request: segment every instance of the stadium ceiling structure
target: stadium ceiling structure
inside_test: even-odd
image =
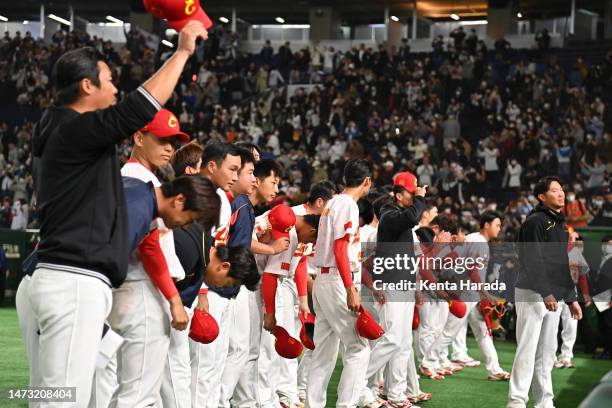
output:
[[[390,15],[397,16],[402,22],[411,19],[415,4],[415,0],[292,0],[288,1],[270,0],[202,0],[201,3],[209,15],[216,21],[221,17],[230,18],[234,9],[238,18],[250,24],[274,24],[277,17],[281,17],[287,24],[301,24],[308,23],[310,10],[319,7],[331,7],[340,17],[343,24],[349,25],[382,23],[387,6]],[[417,16],[434,20],[450,20],[450,15],[455,14],[464,19],[481,19],[487,16],[488,7],[493,4],[512,4],[525,20],[566,16],[570,14],[572,0],[416,0]],[[106,0],[98,2],[75,0],[0,0],[0,15],[4,15],[10,20],[36,20],[40,12],[40,5],[44,3],[46,13],[68,16],[71,4],[76,15],[91,22],[102,22],[108,14],[127,22],[131,11],[144,11],[141,0]],[[583,9],[603,15],[606,0],[575,0],[576,9]]]

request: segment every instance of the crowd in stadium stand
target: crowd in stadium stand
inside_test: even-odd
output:
[[[182,129],[204,144],[212,140],[251,141],[262,148],[262,157],[276,157],[285,170],[280,190],[290,203],[302,199],[312,183],[326,178],[339,183],[346,159],[368,157],[375,165],[375,186],[389,185],[395,172],[410,169],[426,185],[440,212],[457,215],[468,230],[476,228],[478,212],[492,208],[504,212],[503,240],[513,240],[521,222],[537,202],[530,193],[532,184],[543,175],[557,174],[568,184],[566,213],[569,226],[612,225],[612,191],[609,187],[612,158],[612,118],[609,112],[612,92],[612,50],[602,61],[588,62],[585,57],[565,62],[560,54],[548,50],[548,42],[541,35],[533,50],[513,50],[507,41],[498,40],[490,51],[474,33],[453,32],[452,39],[434,38],[434,53],[412,53],[408,40],[389,51],[381,45],[375,50],[361,46],[344,53],[330,47],[314,46],[297,51],[288,43],[275,50],[268,42],[257,55],[239,53],[236,36],[218,27],[209,40],[200,44],[168,106],[178,117]],[[0,42],[0,110],[10,106],[11,115],[0,115],[0,228],[21,229],[38,226],[30,172],[32,128],[40,112],[52,103],[52,65],[65,50],[87,45],[95,47],[110,65],[121,94],[133,90],[169,56],[172,49],[160,44],[157,50],[137,31],[126,33],[126,44],[119,47],[84,33],[57,32],[48,44],[34,40],[30,34],[10,36],[7,32]],[[117,150],[123,162],[130,156],[130,134]],[[288,84],[309,84],[300,88]]]

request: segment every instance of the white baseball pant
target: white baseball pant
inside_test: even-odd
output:
[[[423,364],[425,367],[434,368],[448,364],[448,348],[458,336],[464,335],[463,343],[465,344],[465,332],[461,330],[469,324],[485,360],[485,366],[489,374],[497,374],[503,371],[499,364],[498,356],[494,345],[493,338],[489,335],[487,326],[485,321],[477,306],[478,302],[466,302],[466,316],[460,319],[449,313],[446,325],[441,335],[436,340]],[[467,355],[466,351],[458,350],[459,355]]]
[[[315,349],[313,353],[308,374],[307,397],[306,406],[310,408],[322,408],[326,406],[327,387],[336,364],[340,343],[344,345],[345,349],[343,355],[343,368],[338,386],[337,408],[348,408],[356,405],[365,384],[364,372],[367,368],[370,355],[370,348],[367,340],[359,335],[355,328],[356,315],[348,310],[346,303],[346,291],[337,270],[331,270],[330,273],[319,275],[314,283],[313,292],[313,302],[316,318],[314,337]]]
[[[117,375],[117,356],[115,354],[104,367],[96,366],[92,390],[92,394],[89,403],[88,408],[106,408],[110,405],[113,395],[118,388]]]
[[[366,374],[366,378],[369,382],[362,392],[360,405],[366,405],[376,400],[376,396],[372,390],[377,388],[377,373],[388,364],[385,381],[385,387],[389,401],[398,402],[404,401],[407,397],[406,393],[409,357],[412,352],[412,321],[414,310],[414,302],[402,302],[390,301],[379,307],[379,323],[385,331],[384,335],[378,339],[371,352]]]
[[[310,364],[312,357],[312,350],[305,348],[298,365],[298,381],[297,379],[299,397],[305,400],[306,396],[307,385],[308,377],[308,372]]]
[[[40,380],[39,387],[76,387],[76,403],[40,403],[38,407],[82,407],[87,405],[90,399],[96,361],[102,336],[103,325],[112,305],[112,295],[111,288],[99,278],[60,270],[62,266],[55,265],[59,270],[38,267],[29,284],[28,297],[40,333],[39,340],[39,366]]]
[[[448,303],[444,301],[429,300],[428,298],[420,307],[419,312],[420,322],[418,330],[417,356],[422,366],[424,359],[435,340],[442,332],[449,313],[448,308]]]
[[[189,339],[191,364],[191,389],[192,407],[203,408],[217,408],[220,396],[220,383],[227,356],[229,341],[228,337],[229,321],[229,310],[230,300],[222,297],[210,289],[207,296],[209,305],[209,312],[217,322],[219,327],[219,335],[214,341],[208,344],[199,343]],[[192,307],[193,310],[197,304],[197,297]]]
[[[249,348],[250,327],[248,290],[243,287],[240,291],[236,298],[230,301],[229,312],[229,339],[228,354],[221,379],[220,388],[220,392],[219,407],[230,408],[230,401],[240,377],[243,368],[248,360]]]
[[[559,310],[552,312],[547,310],[541,295],[533,291],[527,289],[515,288],[517,319],[517,347],[509,387],[507,408],[525,408],[529,399],[530,385],[535,408],[554,408],[553,399],[552,372],[557,345],[557,333],[560,314]]]
[[[301,327],[298,314],[298,303],[297,288],[293,279],[284,277],[280,279],[278,292],[280,296],[277,296],[278,300],[275,316],[277,320],[277,324],[285,328],[292,337],[299,339],[299,335]],[[297,383],[298,363],[298,359],[286,359],[276,354],[276,365],[278,368],[276,382],[276,392],[281,396],[287,397],[293,401],[299,401],[299,396]]]
[[[563,302],[559,304],[561,311],[561,315],[560,316],[562,324],[561,338],[562,338],[561,352],[558,359],[562,361],[570,361],[573,357],[573,348],[576,341],[577,335],[578,321],[572,318],[569,306]]]
[[[238,408],[251,408],[255,407],[266,408],[278,406],[271,380],[271,369],[270,365],[276,354],[274,347],[274,337],[262,329],[263,319],[263,305],[261,289],[252,292],[248,292],[249,310],[251,317],[250,328],[249,353],[247,362],[243,369],[233,396],[232,405]]]
[[[166,363],[164,371],[160,393],[161,398],[157,405],[160,408],[191,408],[191,394],[190,390],[191,378],[191,373],[189,343],[189,325],[185,331],[179,331],[171,328],[169,349]],[[191,320],[193,312],[190,308],[184,307]]]
[[[108,319],[111,328],[124,338],[124,342],[117,353],[117,381],[119,386],[113,396],[110,407],[129,407],[152,406],[158,402],[163,372],[166,362],[170,339],[170,319],[169,304],[152,282],[148,279],[125,281],[121,287],[113,291],[113,307]]]
[[[41,383],[38,353],[39,343],[38,325],[30,303],[29,295],[31,276],[25,274],[19,285],[15,297],[15,301],[19,324],[26,351],[29,364],[29,383],[30,387],[37,387]],[[31,406],[34,404],[32,401]]]

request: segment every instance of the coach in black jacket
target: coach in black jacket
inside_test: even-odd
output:
[[[111,71],[92,48],[76,49],[61,56],[54,68],[57,106],[47,109],[37,127],[33,141],[36,164],[34,174],[41,221],[39,262],[30,283],[28,296],[39,332],[39,371],[42,387],[75,387],[76,406],[86,406],[89,400],[96,359],[102,335],[103,324],[111,308],[111,287],[119,287],[125,278],[128,258],[127,213],[115,145],[147,124],[171,95],[187,61],[193,52],[197,37],[207,38],[207,33],[201,23],[192,21],[180,33],[177,50],[161,69],[135,91],[115,106],[117,90],[113,84]]]
[[[576,300],[576,292],[570,273],[567,246],[568,236],[561,211],[565,203],[565,195],[559,179],[555,177],[546,177],[535,184],[534,195],[540,203],[529,216],[519,231],[519,277],[516,285],[515,294],[517,317],[517,348],[510,381],[508,408],[526,407],[531,384],[535,406],[548,407],[554,405],[551,374],[557,347],[557,332],[560,315],[558,301],[568,301],[572,318],[581,319],[582,315],[580,307]]]
[[[393,187],[394,201],[385,205],[381,208],[377,236],[377,242],[376,257],[383,257],[394,258],[398,255],[402,256],[406,255],[410,258],[415,257],[413,232],[413,228],[418,225],[426,206],[424,196],[426,192],[426,187],[418,187],[416,177],[410,172],[400,172],[394,178]],[[415,281],[417,271],[398,268],[385,269],[381,276],[373,276],[374,280],[382,278],[382,282],[398,282],[404,279]],[[400,295],[399,291],[391,295]],[[403,301],[407,300],[404,293]]]

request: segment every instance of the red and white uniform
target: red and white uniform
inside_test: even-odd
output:
[[[91,403],[96,406],[108,405],[108,399],[112,395],[110,406],[137,406],[152,405],[157,402],[170,341],[171,318],[169,305],[166,299],[178,293],[167,274],[179,277],[184,276],[184,271],[175,253],[172,231],[165,228],[160,218],[152,222],[152,229],[158,228],[160,232],[159,241],[152,246],[153,252],[149,253],[141,260],[140,249],[130,255],[126,280],[120,288],[113,290],[113,305],[108,321],[112,329],[125,339],[117,354],[118,373],[114,372],[114,362],[108,365],[105,370],[96,370],[96,381],[97,386]],[[152,182],[155,187],[162,185],[154,174],[143,165],[131,159],[121,170],[123,176],[136,178],[146,182]],[[165,260],[164,271],[153,271],[149,265],[145,270],[144,262],[158,256]],[[160,285],[159,272],[166,274],[164,284]],[[157,355],[156,360],[148,357],[152,355]],[[164,290],[164,296],[159,290]],[[119,380],[117,384],[114,375]],[[118,388],[115,392],[116,383]]]
[[[278,400],[271,377],[271,362],[275,360],[274,339],[270,340],[268,333],[262,330],[264,306],[260,286],[256,291],[247,292],[248,308],[243,314],[247,316],[250,324],[246,331],[248,348],[248,356],[246,365],[232,368],[240,373],[239,380],[233,393],[232,405],[239,408],[256,407],[270,408],[278,406]],[[271,268],[275,264],[282,265],[285,256],[289,253],[289,258],[284,262],[289,264],[291,252],[286,251],[276,255],[267,255],[255,254],[258,270],[262,274]],[[258,236],[271,229],[267,212],[256,218],[253,234],[253,239],[257,240]],[[269,345],[262,345],[271,341],[271,351]]]
[[[578,321],[572,318],[568,305],[564,302],[560,302],[559,305],[561,312],[562,329],[561,333],[562,343],[558,360],[562,362],[571,361],[573,357],[573,347],[576,342]],[[569,262],[571,275],[575,285],[579,285],[582,292],[588,294],[588,284],[587,275],[589,271],[589,266],[585,259],[581,248],[573,245],[568,253]]]
[[[321,216],[314,260],[315,265],[318,269],[313,289],[313,302],[316,319],[314,337],[315,349],[312,355],[308,378],[306,405],[311,408],[325,408],[328,382],[335,367],[340,343],[344,346],[343,368],[338,388],[337,407],[353,407],[357,404],[364,381],[364,373],[367,368],[370,352],[368,341],[359,335],[355,329],[356,315],[348,310],[346,302],[346,287],[350,286],[352,280],[356,288],[360,289],[360,274],[359,211],[356,202],[346,194],[340,194],[329,200]],[[348,271],[339,272],[334,251],[335,240],[348,239]]]

